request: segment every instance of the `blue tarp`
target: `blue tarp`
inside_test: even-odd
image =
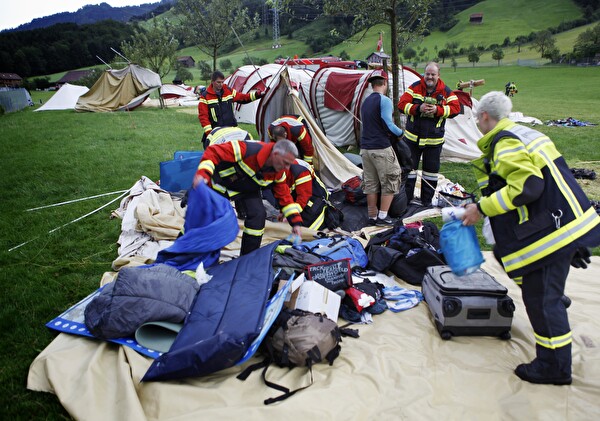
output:
[[[175,267],[181,271],[186,270],[195,270],[202,261],[206,269],[218,262],[221,248],[232,242],[237,236],[239,229],[237,218],[229,200],[219,194],[207,185],[200,183],[197,188],[189,190],[184,228],[184,235],[176,239],[172,246],[159,252],[155,264],[162,263]]]

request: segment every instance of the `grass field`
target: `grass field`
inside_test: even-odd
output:
[[[29,208],[130,188],[143,174],[156,181],[159,176],[159,162],[170,159],[174,150],[199,150],[200,128],[194,111],[175,107],[164,110],[141,108],[129,113],[80,113],[61,111],[33,113],[31,109],[0,116],[0,134],[4,149],[0,174],[5,186],[5,196],[0,205],[2,216],[0,223],[1,306],[2,352],[0,356],[0,400],[3,419],[66,419],[68,415],[54,396],[25,390],[29,364],[55,336],[44,324],[95,289],[103,272],[111,270],[111,263],[117,256],[117,241],[120,231],[120,220],[109,218],[110,212],[119,206],[116,202],[78,222],[70,224],[52,234],[47,233],[103,205],[116,195],[30,212]],[[600,123],[600,72],[593,68],[529,68],[505,66],[474,68],[442,68],[442,78],[452,87],[458,80],[485,79],[486,85],[474,89],[476,98],[491,90],[502,90],[507,81],[514,80],[520,91],[514,99],[514,110],[546,120],[570,117]],[[600,126],[573,128],[538,126],[553,139],[572,167],[600,169]],[[473,173],[467,164],[443,164],[442,173],[452,180],[474,190]],[[600,200],[600,190],[597,181],[583,183],[591,198]],[[35,104],[48,98],[48,92],[32,92]],[[13,251],[8,249],[30,240],[31,242]]]

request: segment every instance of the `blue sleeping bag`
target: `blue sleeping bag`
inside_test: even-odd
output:
[[[280,242],[274,242],[251,253],[213,267],[206,270],[213,278],[201,287],[183,327],[168,352],[155,359],[142,380],[147,381],[176,379],[206,375],[233,366],[241,359],[252,342],[259,335],[265,316],[265,309],[273,282],[272,262],[274,249]]]
[[[234,241],[237,236],[239,229],[237,218],[229,200],[218,193],[204,183],[200,183],[196,188],[188,190],[188,197],[184,228],[184,235],[177,238],[172,246],[159,252],[155,264],[161,263],[175,267],[181,271],[186,270],[195,270],[199,264],[203,261],[205,269],[217,263],[220,256],[221,248]]]

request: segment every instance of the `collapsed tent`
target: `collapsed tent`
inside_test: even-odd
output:
[[[68,83],[65,83],[46,103],[34,111],[63,110],[70,109],[74,109],[80,96],[85,94],[90,90],[85,86],[72,85]]]
[[[190,86],[170,84],[163,84],[160,88],[160,96],[165,99],[192,98],[197,100],[197,96],[194,92],[194,88]]]
[[[268,138],[268,127],[270,123],[284,114],[302,115],[308,125],[315,152],[313,164],[318,171],[321,179],[328,188],[336,190],[347,180],[362,173],[361,169],[356,166],[335,148],[322,131],[309,109],[308,98],[309,81],[306,76],[310,74],[305,71],[282,66],[281,71],[275,75],[270,83],[270,89],[260,102],[256,118],[256,124],[259,136],[265,142]]]
[[[119,111],[126,111],[131,110],[140,105],[155,90],[161,86],[160,76],[152,71],[134,64],[130,64],[126,67],[118,70],[110,69],[104,72],[88,92],[84,95],[80,96],[75,106],[75,111],[89,111],[96,112]]]

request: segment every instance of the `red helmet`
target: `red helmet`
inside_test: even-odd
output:
[[[371,71],[371,74],[368,79],[368,82],[371,82],[376,79],[381,79],[388,80],[387,72],[384,71],[380,69],[379,69]]]

